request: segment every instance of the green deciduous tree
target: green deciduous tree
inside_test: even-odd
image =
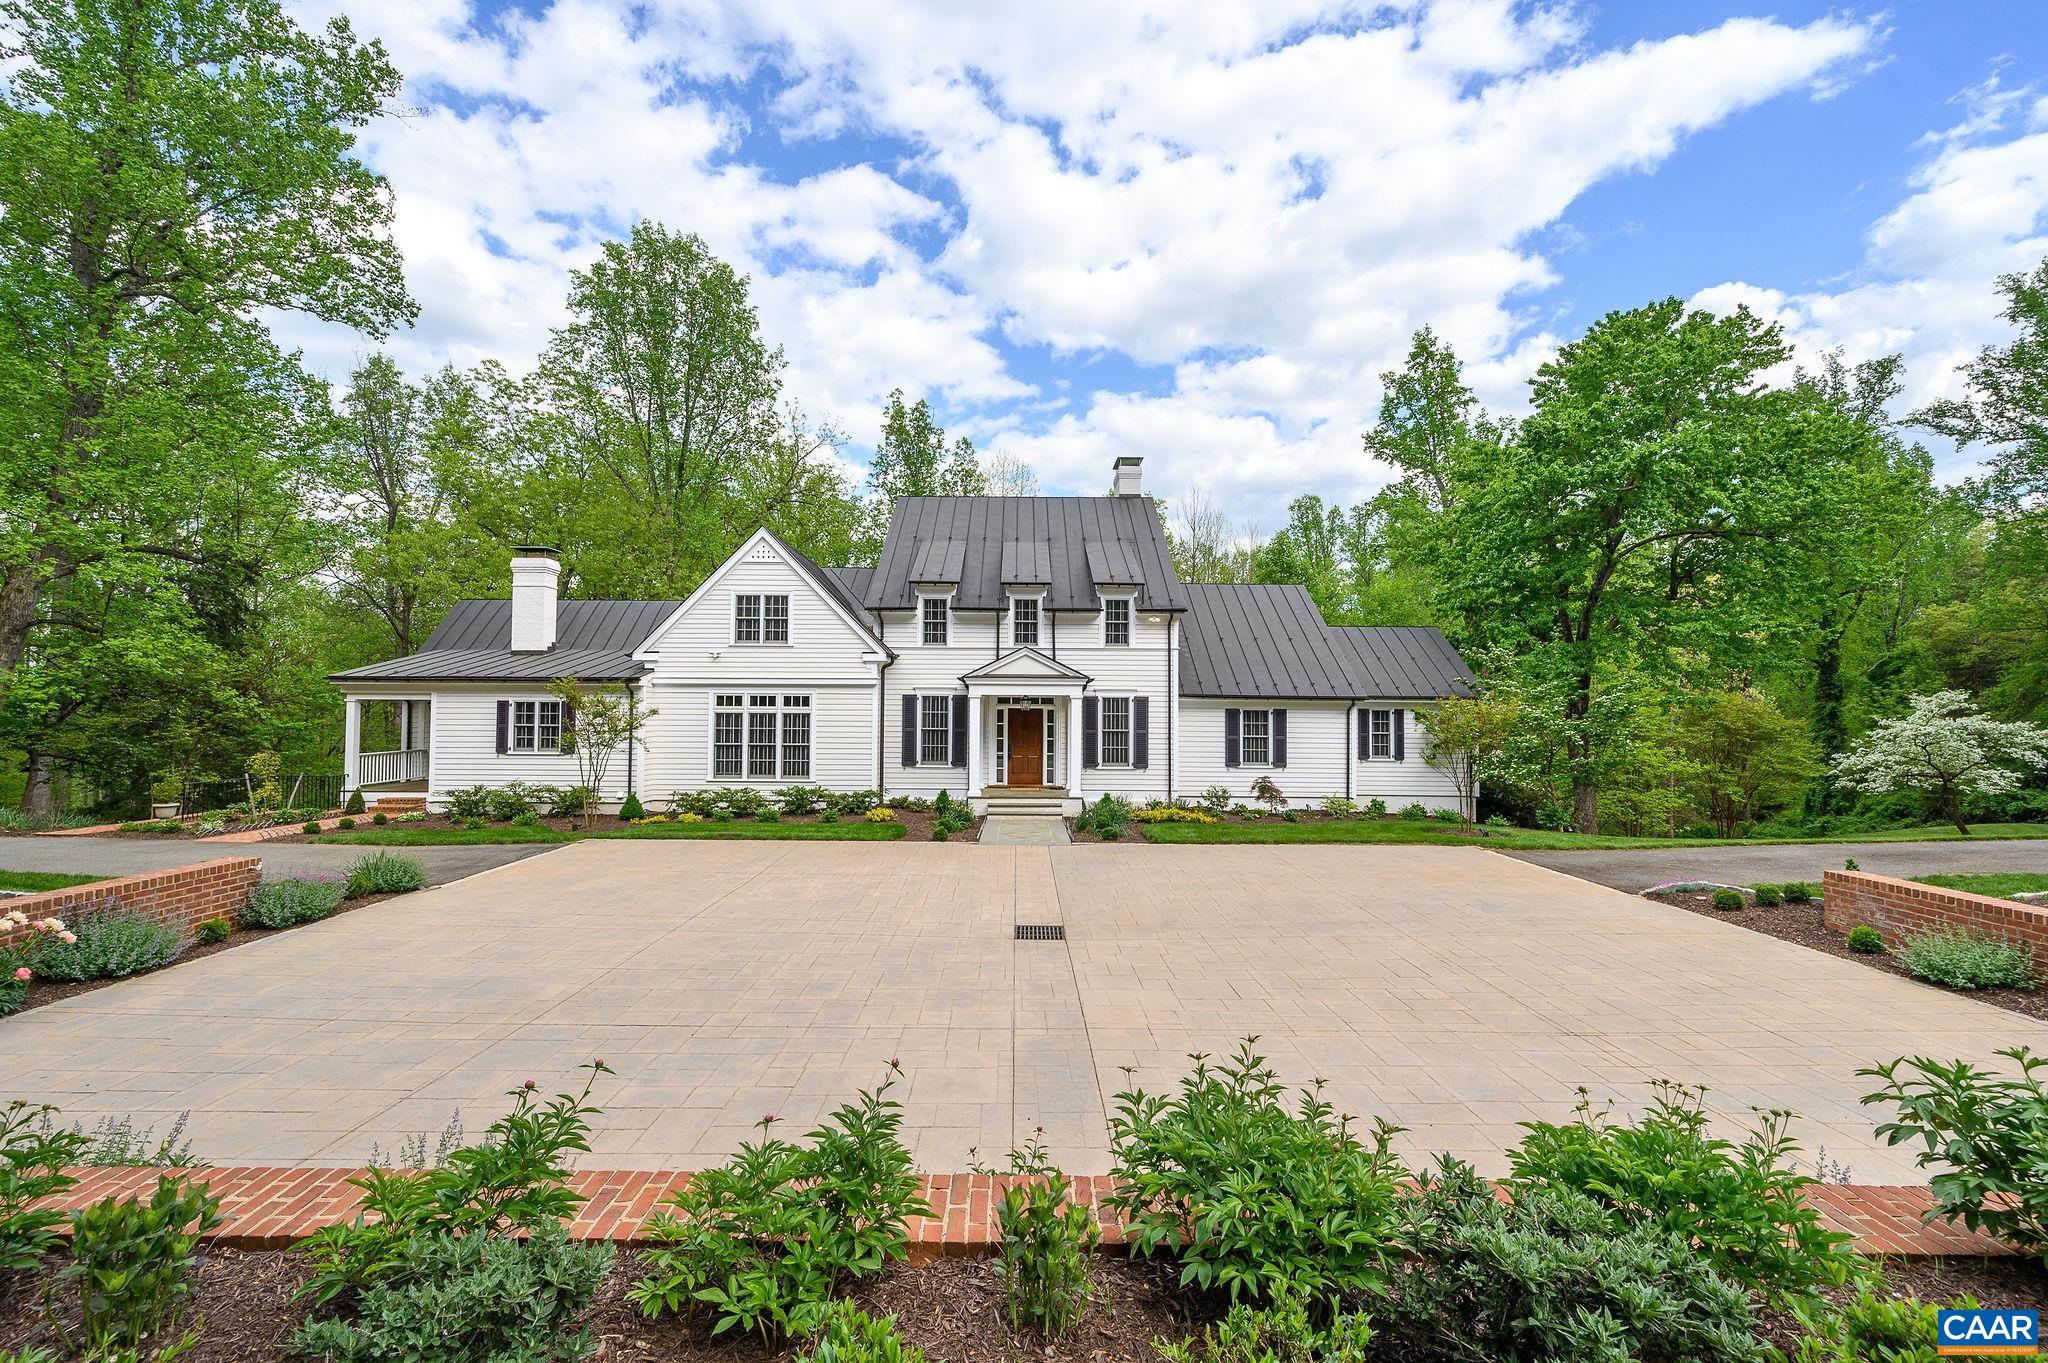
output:
[[[1794,803],[1804,783],[1821,768],[1821,756],[1797,719],[1786,715],[1766,696],[1752,689],[1716,693],[1696,700],[1681,711],[1679,747],[1693,761],[1692,793],[1721,836],[1733,837],[1741,825],[1754,821],[1761,814]]]
[[[270,0],[131,0],[92,6],[61,0],[6,0],[0,7],[12,59],[0,95],[0,465],[0,673],[10,672],[32,647],[50,592],[94,564],[119,577],[133,558],[193,559],[184,512],[228,419],[246,417],[241,392],[288,380],[291,369],[258,318],[264,310],[297,311],[376,334],[411,316],[391,235],[389,187],[354,156],[355,133],[395,95],[399,79],[378,44],[359,42],[344,19],[309,35]]]

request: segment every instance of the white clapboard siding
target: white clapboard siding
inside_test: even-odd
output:
[[[1087,695],[1144,696],[1150,698],[1150,732],[1147,768],[1097,766],[1083,771],[1083,795],[1090,799],[1109,792],[1138,803],[1166,798],[1172,685],[1168,668],[1178,661],[1168,646],[1173,637],[1170,616],[1162,616],[1159,624],[1149,623],[1147,613],[1134,610],[1131,645],[1104,648],[1100,642],[1100,613],[1055,613],[1058,661],[1091,677]]]
[[[570,754],[497,752],[497,706],[500,699],[544,699],[550,696],[544,687],[509,685],[434,690],[431,694],[429,805],[442,808],[450,791],[477,785],[500,786],[514,781],[571,787],[581,781],[576,757]],[[626,790],[627,756],[623,748],[611,759],[599,798],[605,802],[622,800]]]
[[[643,798],[652,807],[664,807],[671,793],[742,785],[771,790],[795,784],[818,785],[837,790],[874,789],[875,777],[872,738],[874,685],[800,685],[764,681],[755,686],[740,682],[711,685],[660,682],[646,687],[648,699],[658,712],[647,728],[648,759],[645,779],[639,783]],[[717,778],[710,776],[710,738],[712,710],[717,693],[751,691],[806,694],[811,697],[812,719],[811,775],[807,778]]]
[[[1373,798],[1382,799],[1391,813],[1418,802],[1428,809],[1459,810],[1458,789],[1448,774],[1423,759],[1426,742],[1425,723],[1429,702],[1380,700],[1358,702],[1361,717],[1368,709],[1407,709],[1405,761],[1395,762],[1385,758],[1357,759],[1356,732],[1351,737],[1354,795],[1361,804]]]
[[[806,574],[785,560],[772,544],[762,540],[711,581],[678,616],[641,651],[653,655],[650,682],[704,682],[730,686],[751,683],[864,684],[873,682],[874,668],[862,658],[874,647],[848,621]],[[733,641],[734,597],[742,593],[787,594],[790,599],[790,639],[787,644],[737,643]]]
[[[1182,701],[1181,769],[1175,780],[1175,796],[1184,802],[1194,800],[1208,786],[1223,786],[1231,791],[1234,802],[1252,804],[1251,785],[1261,775],[1270,776],[1291,807],[1310,807],[1326,797],[1344,794],[1346,755],[1346,702],[1187,698]],[[1234,768],[1225,765],[1224,712],[1228,708],[1286,709],[1287,713],[1287,765],[1283,767],[1241,765]]]

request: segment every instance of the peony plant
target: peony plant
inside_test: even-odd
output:
[[[63,920],[53,917],[31,919],[22,911],[14,910],[0,915],[0,936],[9,939],[9,946],[0,947],[0,1016],[19,1011],[25,1001],[28,985],[34,978],[34,972],[25,962],[22,944],[44,936],[70,945],[78,940]]]

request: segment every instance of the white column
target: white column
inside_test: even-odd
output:
[[[1086,799],[1082,788],[1082,699],[1078,693],[1068,698],[1068,719],[1063,736],[1066,746],[1068,772],[1067,793],[1069,798]]]
[[[344,759],[345,765],[343,797],[359,788],[360,780],[360,754],[361,700],[348,696],[345,700],[345,730]]]
[[[970,798],[980,798],[984,784],[981,778],[982,762],[982,711],[986,698],[976,695],[970,690],[967,710],[968,728],[967,755],[967,790]]]

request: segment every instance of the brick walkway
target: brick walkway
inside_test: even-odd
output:
[[[364,1171],[327,1168],[249,1167],[189,1171],[222,1199],[225,1224],[214,1238],[223,1244],[252,1249],[283,1248],[324,1226],[349,1222],[359,1211],[359,1192],[347,1182]],[[1852,1233],[1865,1253],[1893,1255],[2005,1255],[2019,1252],[1995,1240],[1946,1223],[1926,1224],[1923,1217],[1932,1204],[1926,1188],[1822,1185],[1811,1192],[1829,1227]],[[996,1243],[995,1208],[1007,1179],[983,1174],[925,1175],[922,1194],[936,1215],[911,1222],[913,1246],[924,1255],[980,1252]],[[669,1194],[689,1182],[687,1172],[642,1170],[582,1170],[572,1175],[571,1188],[587,1198],[570,1230],[576,1238],[636,1242],[645,1223]],[[164,1170],[152,1168],[95,1168],[74,1170],[80,1185],[45,1204],[75,1209],[107,1197],[146,1196]],[[1080,1176],[1073,1181],[1076,1200],[1096,1206],[1114,1190],[1108,1176]],[[1122,1244],[1121,1225],[1107,1212],[1097,1212],[1105,1244]]]
[[[357,1165],[413,1133],[438,1131],[456,1110],[474,1132],[503,1110],[505,1092],[531,1077],[549,1092],[575,1081],[575,1065],[601,1055],[617,1073],[600,1084],[591,1162],[613,1168],[702,1168],[726,1158],[770,1111],[801,1131],[902,1059],[905,1138],[921,1171],[969,1168],[971,1147],[993,1159],[1043,1125],[1053,1162],[1078,1174],[1107,1171],[1107,1120],[1124,1088],[1171,1089],[1195,1052],[1226,1054],[1248,1033],[1290,1086],[1323,1075],[1334,1106],[1406,1127],[1400,1150],[1417,1165],[1444,1151],[1498,1174],[1524,1120],[1569,1118],[1578,1085],[1628,1110],[1660,1076],[1704,1085],[1718,1132],[1741,1130],[1755,1106],[1792,1108],[1809,1157],[1821,1147],[1863,1184],[1924,1181],[1910,1150],[1878,1141],[1859,1067],[1914,1053],[1995,1065],[1999,1046],[2048,1047],[2048,1024],[1481,850],[1427,847],[1190,847],[1125,844],[1011,849],[970,844],[591,841],[134,979],[0,1021],[0,1094],[59,1104],[68,1123],[126,1116],[161,1127],[189,1108],[194,1149],[219,1164]],[[1065,941],[1014,941],[1014,923],[1063,925]]]

